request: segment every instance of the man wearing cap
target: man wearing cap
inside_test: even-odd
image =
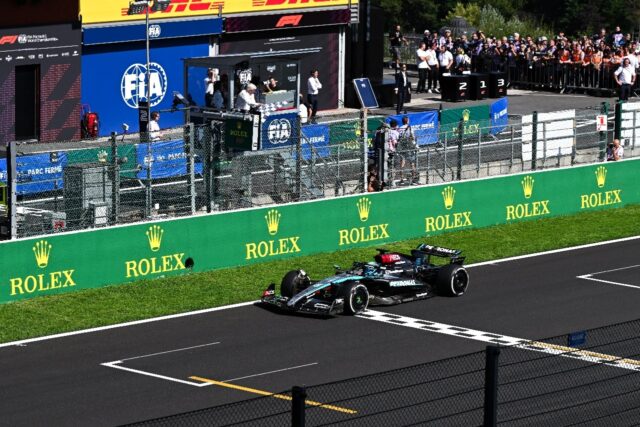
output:
[[[432,38],[430,31],[427,29],[428,30],[424,30],[424,35],[422,41],[427,47],[432,45],[431,44],[433,39]]]
[[[260,104],[256,102],[255,95],[257,88],[254,84],[250,83],[238,94],[236,101],[236,108],[249,113],[250,109],[259,105]]]

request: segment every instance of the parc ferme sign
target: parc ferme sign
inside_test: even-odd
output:
[[[351,248],[378,245],[415,237],[427,239],[442,233],[617,207],[640,202],[640,161],[636,159],[505,176],[335,198],[304,203],[282,205],[65,234],[59,234],[0,243],[0,303],[133,281],[179,275]],[[212,251],[212,246],[224,241],[224,249]]]
[[[306,9],[326,7],[357,5],[358,0],[173,0],[165,11],[150,12],[150,19],[183,18],[187,17],[210,16],[218,13],[221,9],[223,14],[250,13],[257,13],[271,11]],[[132,21],[144,19],[144,12],[140,15],[128,15],[129,0],[110,0],[106,1],[88,0],[80,0],[80,12],[83,24]]]

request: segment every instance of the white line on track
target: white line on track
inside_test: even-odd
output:
[[[109,362],[100,364],[103,366],[121,370],[138,374],[155,378],[188,385],[198,387],[202,387],[208,384],[204,383],[199,383],[188,381],[166,376],[153,373],[141,370],[125,367],[119,365],[119,360],[114,362]]]
[[[0,348],[15,346],[19,346],[23,347],[27,344],[43,341],[102,331],[167,320],[219,311],[252,305],[258,302],[257,300],[237,304],[170,315],[134,321],[88,329],[26,339],[10,342],[0,344]],[[506,262],[546,255],[566,252],[588,248],[636,240],[640,239],[640,235],[618,239],[582,245],[542,252],[489,261],[468,265],[467,268],[471,268],[488,265],[496,265]]]
[[[594,276],[602,274],[630,269],[640,267],[640,264],[634,265],[601,271],[587,274],[578,276],[575,278],[592,281],[619,286],[640,289],[640,285],[636,285],[625,283],[595,278]]]
[[[219,382],[227,383],[244,379],[256,377],[276,373],[288,371],[301,368],[318,365],[318,362],[310,363],[291,367],[275,370],[270,371],[236,378],[224,380]],[[208,385],[215,385],[213,384],[205,384]]]
[[[120,363],[126,361],[144,358],[150,357],[172,353],[180,351],[184,351],[188,350],[210,346],[220,344],[220,342],[214,342],[210,343],[193,346],[166,351],[149,354],[132,357],[128,358],[124,358],[118,361]]]

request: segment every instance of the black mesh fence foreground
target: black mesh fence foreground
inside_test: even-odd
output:
[[[406,426],[410,425],[455,426],[503,425],[514,426],[546,425],[561,426],[615,426],[638,425],[640,417],[640,320],[587,331],[568,343],[568,335],[537,341],[526,341],[511,347],[490,347],[484,351],[429,363],[323,385],[308,387],[235,403],[133,424],[137,426],[318,426],[333,425],[356,426]],[[490,387],[494,379],[498,387]]]

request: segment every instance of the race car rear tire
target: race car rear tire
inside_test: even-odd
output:
[[[281,285],[281,295],[289,298],[306,288],[303,278],[307,276],[302,276],[301,270],[292,270],[285,274],[282,280]]]
[[[436,287],[438,294],[446,296],[455,297],[463,295],[467,290],[469,282],[469,275],[467,271],[463,266],[455,264],[449,264],[441,268],[437,275],[436,282]]]
[[[365,311],[369,302],[369,292],[365,285],[357,282],[350,282],[352,283],[345,284],[342,290],[341,294],[344,299],[344,313],[350,315],[354,315]]]

